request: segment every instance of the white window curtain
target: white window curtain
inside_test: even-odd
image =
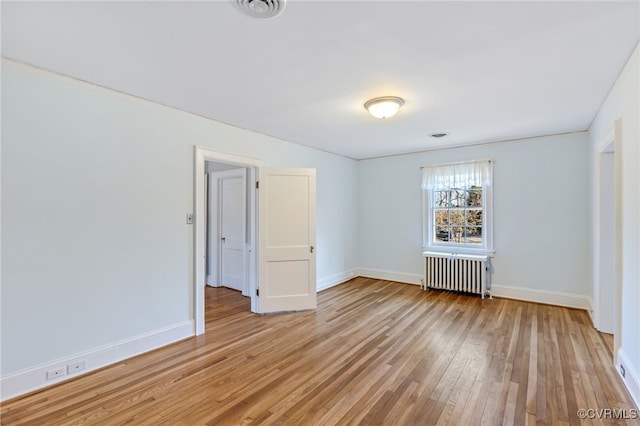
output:
[[[491,161],[487,160],[429,166],[423,167],[422,176],[422,190],[440,190],[452,188],[463,188],[473,186],[485,186],[491,184]]]

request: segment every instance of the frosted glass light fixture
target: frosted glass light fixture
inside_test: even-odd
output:
[[[368,100],[364,105],[364,106],[374,118],[389,118],[395,115],[404,103],[404,99],[393,96],[386,96],[384,97],[379,97]]]

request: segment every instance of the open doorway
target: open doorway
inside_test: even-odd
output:
[[[210,238],[207,227],[207,211],[209,178],[207,174],[207,163],[215,163],[220,164],[219,168],[244,170],[247,190],[246,199],[245,257],[244,263],[245,267],[247,295],[251,300],[251,311],[255,312],[256,300],[255,295],[257,271],[256,246],[256,215],[257,209],[254,183],[256,179],[257,168],[263,166],[263,161],[251,158],[217,152],[203,147],[195,147],[194,155],[194,210],[195,214],[194,229],[195,249],[194,306],[195,335],[199,335],[205,332],[205,287],[210,276],[210,266],[207,261],[207,247],[211,245]]]
[[[248,207],[250,204],[248,198],[249,168],[226,163],[207,161],[205,169],[206,241],[205,324],[232,314],[251,312],[251,304],[248,285],[249,281],[248,266],[251,243],[249,230],[250,226]]]
[[[261,160],[221,153],[197,145],[194,150],[194,251],[193,312],[195,335],[205,333],[205,297],[207,252],[206,247],[207,236],[206,191],[206,172],[207,162],[230,164],[246,170],[247,180],[247,203],[246,272],[248,276],[248,294],[251,301],[251,313],[292,312],[317,308],[316,257],[316,170],[309,168],[264,167]],[[258,289],[258,275],[261,279]]]
[[[238,291],[245,297],[249,296],[248,256],[251,242],[249,229],[250,227],[248,209],[249,204],[248,195],[248,180],[249,168],[240,167],[231,164],[206,161],[206,205],[207,213],[206,232],[207,236],[206,247],[206,285],[213,287],[224,287]]]
[[[594,152],[595,192],[595,251],[594,274],[594,320],[596,328],[602,333],[605,341],[612,351],[612,364],[617,362],[617,353],[620,343],[620,315],[621,297],[619,259],[620,255],[620,213],[619,157],[616,148],[618,138],[617,131],[619,123],[616,123],[596,146]]]

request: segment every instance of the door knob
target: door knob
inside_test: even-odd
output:
[[[311,247],[310,245],[310,252],[313,253],[314,252],[314,248],[316,248],[312,245]]]
[[[226,242],[226,237],[222,237],[221,240],[223,243]]]

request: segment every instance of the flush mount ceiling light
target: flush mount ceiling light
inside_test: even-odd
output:
[[[280,15],[284,11],[286,4],[286,0],[233,0],[235,7],[243,13],[249,16],[256,18],[265,19],[274,18]]]
[[[386,96],[384,97],[379,97],[368,100],[364,105],[364,106],[374,118],[389,118],[395,115],[404,103],[404,99],[393,96]]]

